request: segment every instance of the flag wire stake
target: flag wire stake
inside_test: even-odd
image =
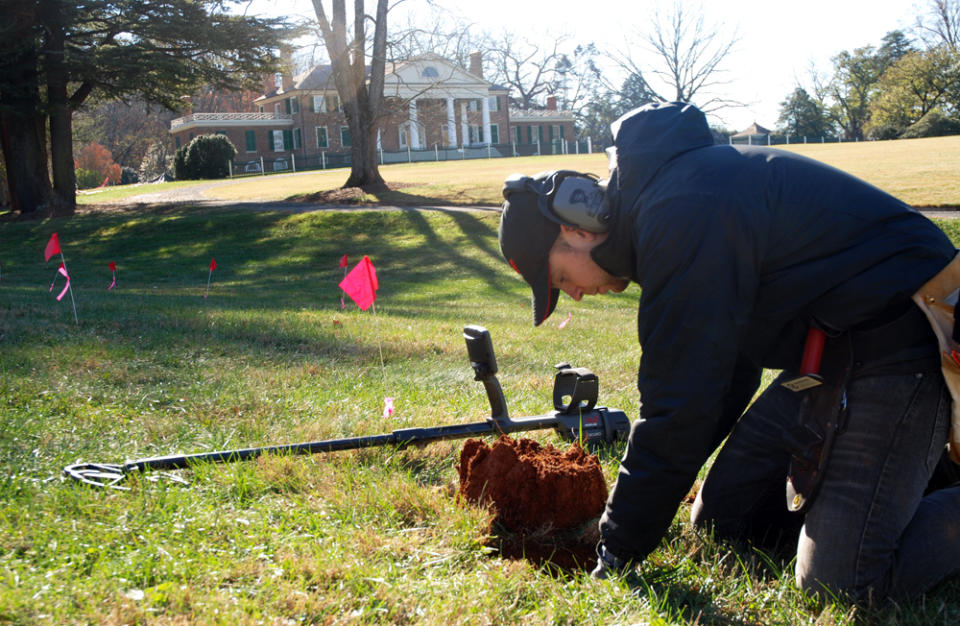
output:
[[[65,258],[63,254],[61,248],[60,252],[61,258],[64,268],[67,273],[68,277],[68,291],[70,292],[71,300],[73,307],[73,311],[75,319],[75,323],[78,325],[79,324],[76,306],[72,288],[72,284],[70,284],[69,277],[69,273],[66,266],[65,262]]]
[[[375,301],[371,305],[375,319],[376,331],[378,343],[378,347],[381,365],[382,376],[383,378],[384,393],[386,393],[386,378],[384,361],[382,351],[382,345],[379,326],[379,320],[376,312]]]

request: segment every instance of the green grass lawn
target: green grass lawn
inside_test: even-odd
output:
[[[598,373],[601,403],[636,415],[635,373],[640,351],[634,340],[637,289],[577,303],[563,298],[553,320],[573,315],[568,326],[532,328],[528,287],[499,259],[494,212],[399,211],[286,214],[184,209],[156,214],[82,214],[72,219],[0,224],[0,623],[433,623],[551,623],[846,624],[869,618],[885,623],[953,623],[960,619],[960,585],[948,582],[922,600],[864,616],[843,602],[822,606],[795,591],[790,562],[697,535],[687,528],[688,509],[683,506],[664,541],[636,574],[619,581],[593,581],[584,573],[561,575],[491,553],[490,513],[456,501],[458,442],[435,443],[418,450],[386,448],[198,467],[180,473],[191,485],[132,479],[129,491],[99,491],[65,481],[60,470],[75,461],[119,462],[142,457],[372,434],[408,427],[478,421],[490,414],[486,398],[467,361],[461,328],[474,322],[490,329],[511,415],[536,415],[550,409],[553,365],[566,360]],[[380,286],[374,312],[340,307],[338,259],[346,252],[353,263],[367,253],[377,267]],[[57,231],[72,275],[80,323],[75,325],[68,297],[58,303],[48,290],[57,262],[43,263],[42,251],[52,231]],[[605,475],[612,483],[622,448],[601,454]],[[209,297],[203,299],[211,256],[217,260]],[[395,397],[396,414],[382,418],[384,396]],[[118,287],[109,292],[111,260],[119,266]],[[561,445],[551,433],[537,433],[532,437]],[[951,221],[945,224],[955,242],[960,234]]]
[[[922,139],[870,142],[783,145],[776,147],[809,156],[849,172],[895,195],[911,205],[921,207],[960,207],[960,136]],[[591,172],[603,177],[607,176],[607,159],[605,154],[595,154],[467,160],[386,165],[380,168],[387,183],[405,185],[402,189],[377,196],[369,195],[364,199],[372,203],[424,206],[434,204],[468,206],[478,205],[495,206],[501,204],[501,184],[508,175],[518,172],[529,174],[552,169],[570,169]],[[336,189],[346,181],[348,170],[338,169],[283,175],[257,176],[218,183],[202,192],[206,199],[241,202],[295,200],[319,191]],[[181,182],[111,188],[78,196],[78,203],[83,204],[123,201],[131,196],[210,183]]]

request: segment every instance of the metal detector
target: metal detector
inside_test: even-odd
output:
[[[596,406],[598,391],[598,379],[589,369],[572,367],[567,363],[558,364],[553,393],[554,410],[544,415],[510,419],[500,383],[496,377],[497,365],[489,332],[483,327],[469,324],[463,331],[469,359],[477,380],[485,386],[492,414],[486,421],[455,425],[398,429],[385,434],[251,448],[146,458],[119,464],[97,463],[78,463],[64,467],[63,474],[81,483],[92,486],[127,489],[119,484],[130,474],[184,469],[200,463],[224,463],[248,460],[267,454],[303,455],[380,446],[394,445],[399,447],[492,434],[504,434],[553,428],[564,440],[590,447],[626,440],[630,429],[630,421],[623,411]],[[186,484],[183,479],[173,474],[163,473],[164,477]]]

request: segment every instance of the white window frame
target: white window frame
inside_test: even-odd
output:
[[[284,152],[283,131],[281,130],[271,130],[271,147],[272,151],[277,152]]]
[[[315,128],[316,142],[317,148],[329,148],[329,138],[328,131],[326,126],[316,126]],[[321,145],[320,136],[320,132],[322,128],[323,134],[323,142]]]
[[[292,149],[301,149],[302,145],[302,130],[299,128],[294,128],[292,135],[293,144]]]
[[[291,113],[299,113],[299,99],[296,97],[289,98],[290,102]]]
[[[324,95],[313,95],[313,108],[314,112],[319,113],[326,113],[326,103]]]

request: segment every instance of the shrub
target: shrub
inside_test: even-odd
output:
[[[909,127],[902,133],[901,138],[915,138],[954,135],[960,134],[960,119],[945,116],[939,109],[933,109],[916,122]]]
[[[96,187],[103,183],[104,179],[109,179],[109,184],[117,184],[121,183],[122,173],[121,166],[113,161],[110,151],[99,143],[90,143],[82,147],[75,160],[75,168],[86,170],[96,173],[99,179],[92,187]],[[78,188],[90,188],[80,186],[78,181]]]
[[[236,149],[225,135],[201,135],[196,137],[188,144],[178,150],[175,159],[175,171],[177,179],[201,179],[224,178],[229,174],[229,164],[237,154]],[[183,150],[182,166],[179,162]]]
[[[121,184],[125,185],[129,184],[133,184],[139,182],[139,176],[136,170],[132,168],[127,166],[123,166],[121,172]]]
[[[80,167],[75,170],[77,189],[88,189],[98,187],[103,181],[103,179],[99,173],[95,171]]]
[[[866,132],[867,138],[875,140],[889,140],[898,138],[901,134],[903,129],[890,124],[886,124],[884,125],[880,125],[870,126]]]
[[[176,180],[182,180],[191,178],[187,169],[186,162],[186,152],[188,145],[184,145],[176,150],[173,161],[174,176]]]

